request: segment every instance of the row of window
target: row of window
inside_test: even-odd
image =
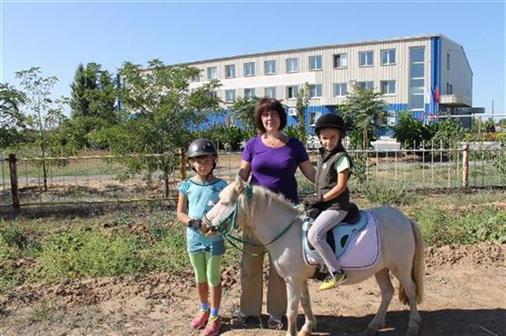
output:
[[[395,80],[387,80],[383,81],[380,81],[380,93],[387,95],[394,95],[396,92],[396,84]],[[348,93],[348,83],[334,83],[333,97],[345,97]],[[318,97],[322,97],[322,84],[316,84],[314,85],[309,85],[309,95],[311,98]],[[297,85],[293,85],[289,86],[286,86],[286,99],[294,99],[298,96],[299,86]],[[363,89],[374,90],[374,81],[363,81],[355,83],[359,88]],[[236,98],[236,89],[230,89],[225,91],[225,102],[233,102]],[[264,96],[274,98],[279,98],[276,94],[276,87],[264,87]],[[243,95],[245,98],[257,96],[256,88],[244,88]]]
[[[396,48],[384,49],[380,50],[380,65],[391,65],[396,64]],[[360,67],[367,67],[374,66],[374,51],[371,50],[359,52],[358,62]],[[339,53],[333,55],[333,67],[339,69],[348,68],[348,53]],[[299,58],[294,57],[285,59],[285,73],[295,73],[300,71],[299,62]],[[308,57],[309,67],[309,71],[317,71],[322,70],[322,55],[316,55]],[[278,70],[276,60],[268,60],[264,62],[264,75],[274,75],[278,73]],[[243,64],[243,73],[245,77],[256,76],[257,72],[256,66],[256,62],[247,62]],[[226,79],[237,77],[235,64],[225,65],[224,71]],[[213,80],[218,79],[218,66],[207,67],[207,80]],[[195,82],[199,80],[199,78],[195,78]]]

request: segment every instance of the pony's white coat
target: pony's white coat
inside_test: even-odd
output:
[[[270,253],[276,269],[287,285],[287,335],[295,336],[297,332],[296,318],[300,301],[305,315],[305,323],[298,335],[310,335],[316,325],[316,320],[311,310],[307,279],[313,275],[315,269],[305,264],[302,257],[301,236],[302,226],[299,217],[300,212],[282,197],[255,185],[250,199],[243,192],[246,186],[239,176],[235,182],[226,187],[220,194],[220,201],[205,215],[212,225],[219,223],[222,215],[238,201],[238,225],[251,232],[264,244],[270,242],[292,222],[290,229],[275,241],[266,246]],[[369,209],[378,220],[381,243],[380,259],[372,269],[346,271],[347,277],[343,285],[358,283],[374,275],[380,287],[382,300],[377,313],[366,329],[361,335],[374,335],[378,329],[384,326],[386,313],[394,291],[390,278],[390,271],[399,281],[399,295],[401,302],[409,304],[410,316],[406,336],[418,335],[421,321],[416,304],[423,299],[423,243],[419,226],[398,210],[390,207]]]

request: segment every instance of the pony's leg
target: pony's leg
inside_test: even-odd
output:
[[[401,288],[400,287],[399,291],[405,290],[404,291],[408,299],[408,303],[410,308],[410,316],[408,325],[408,329],[405,336],[418,336],[421,324],[421,318],[419,314],[417,309],[416,296],[416,286],[411,276],[411,270],[409,267],[406,271],[400,272],[397,274],[394,273],[399,280]]]
[[[382,300],[376,315],[373,319],[369,324],[366,330],[359,335],[364,336],[370,336],[375,335],[378,329],[385,327],[385,318],[387,311],[388,307],[390,303],[394,293],[394,289],[390,279],[389,270],[385,268],[376,273],[375,276],[377,282],[380,288]]]
[[[297,318],[298,308],[300,300],[303,287],[302,280],[298,279],[294,277],[289,277],[285,279],[287,287],[287,331],[286,336],[296,336],[297,330]]]
[[[302,288],[301,303],[305,316],[305,322],[301,330],[297,336],[309,336],[316,327],[316,319],[313,314],[310,301],[310,296],[307,283],[307,279],[303,283]]]

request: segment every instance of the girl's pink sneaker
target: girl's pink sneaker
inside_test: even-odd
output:
[[[204,327],[207,323],[209,318],[210,312],[209,310],[200,310],[197,314],[193,319],[191,323],[191,327],[194,329],[200,329]]]
[[[203,336],[215,336],[219,334],[219,332],[221,324],[221,317],[217,316],[218,317],[213,317],[209,318],[207,325],[203,332]]]

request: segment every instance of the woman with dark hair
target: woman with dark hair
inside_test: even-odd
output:
[[[245,182],[251,177],[251,184],[263,186],[276,193],[280,193],[288,200],[294,203],[298,203],[297,182],[295,176],[297,167],[310,181],[314,182],[315,176],[315,170],[310,161],[303,144],[297,139],[289,137],[282,131],[287,122],[287,116],[284,108],[278,100],[270,98],[262,98],[257,103],[255,109],[255,119],[259,134],[248,141],[243,151],[239,174]],[[240,307],[234,314],[234,318],[243,322],[249,316],[261,316],[263,291],[262,287],[263,253],[266,247],[244,244],[244,251],[241,262],[241,290]],[[286,286],[284,281],[277,273],[270,261],[267,297],[267,311],[269,315],[268,328],[278,329],[282,328],[282,317],[286,312]],[[245,231],[243,240],[259,242]]]

